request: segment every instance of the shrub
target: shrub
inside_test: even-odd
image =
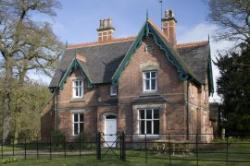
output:
[[[67,147],[69,148],[67,149],[72,151],[75,150],[80,150],[80,148],[83,150],[89,149],[88,150],[95,148],[95,142],[94,144],[90,142],[89,138],[84,134],[80,134],[82,135],[79,135],[75,137],[73,142],[72,143],[68,143]]]
[[[74,141],[80,143],[81,142],[82,143],[87,142],[87,137],[83,134],[79,134],[75,139]]]
[[[57,146],[63,145],[65,138],[64,132],[63,134],[61,131],[57,130],[53,132],[51,136],[52,136],[52,139],[53,145],[59,147]]]

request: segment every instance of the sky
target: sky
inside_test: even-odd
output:
[[[114,37],[121,37],[136,36],[145,21],[147,10],[150,19],[155,23],[160,26],[161,14],[161,8],[159,0],[61,0],[61,9],[57,9],[57,16],[49,19],[41,16],[36,18],[42,21],[45,20],[51,23],[55,33],[62,42],[72,44],[96,41],[97,39],[97,34],[96,29],[98,28],[100,19],[108,18],[112,18],[115,29]],[[209,9],[207,5],[207,0],[163,0],[163,11],[167,9],[172,9],[177,20],[177,39],[178,43],[197,41],[207,40],[210,35],[212,60],[214,60],[218,54],[218,50],[226,49],[231,47],[232,43],[226,41],[214,42],[213,37],[218,29],[218,27],[208,21],[208,17]],[[48,84],[50,79],[40,74],[32,73],[33,78],[37,80],[42,81]],[[216,83],[216,79],[219,75],[218,69],[213,64],[214,74],[214,83]],[[209,100],[214,101],[220,101],[220,97],[216,94]]]
[[[95,41],[97,37],[96,29],[98,28],[99,20],[105,18],[111,17],[116,31],[114,35],[117,37],[125,37],[137,34],[144,22],[146,17],[146,12],[148,9],[149,16],[156,24],[160,25],[161,11],[159,0],[76,0],[72,1],[66,0],[61,0],[62,9],[57,10],[57,16],[52,21],[55,32],[60,38],[63,41],[70,43],[74,43]],[[168,9],[172,9],[174,12],[178,23],[177,30],[178,34],[182,34],[189,29],[201,23],[206,22],[208,10],[206,3],[206,0],[163,0],[163,10]],[[207,37],[206,33],[205,37]]]

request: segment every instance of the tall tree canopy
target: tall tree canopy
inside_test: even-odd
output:
[[[218,67],[220,72],[220,76],[217,81],[217,92],[222,96],[224,112],[227,119],[226,128],[228,132],[247,133],[246,132],[250,133],[250,83],[250,37],[250,0],[209,0],[209,6],[210,10],[209,17],[212,23],[217,24],[220,28],[216,36],[218,40],[222,39],[232,41],[236,41],[238,44],[234,48],[238,49],[232,49],[225,54],[220,54],[217,60],[216,64]]]
[[[26,77],[29,70],[39,70],[49,75],[61,53],[63,46],[52,31],[51,25],[47,22],[38,20],[40,15],[51,16],[55,16],[56,9],[60,7],[59,1],[55,0],[0,0],[0,59],[3,59],[1,63],[0,69],[4,79],[2,95],[2,103],[3,107],[1,111],[3,114],[2,122],[4,130],[2,135],[4,140],[6,139],[10,131],[11,111],[15,111],[16,108],[12,106],[12,97],[17,88],[23,85]],[[17,79],[18,85],[15,83]]]
[[[31,81],[25,81],[25,82],[22,87],[17,88],[13,93],[12,91],[11,99],[12,97],[11,104],[12,108],[11,115],[11,125],[10,136],[13,136],[19,140],[23,141],[25,137],[29,139],[33,139],[40,135],[40,128],[41,124],[40,121],[42,112],[44,108],[48,105],[51,100],[52,97],[50,92],[46,85],[42,85]],[[0,100],[1,100],[3,96],[2,95],[3,80],[0,79]],[[0,129],[0,133],[1,133],[3,129],[1,125]],[[12,84],[19,84],[16,82]],[[2,104],[1,106],[0,104],[0,110],[1,108]],[[1,119],[1,115],[0,113],[0,117]]]
[[[218,92],[223,98],[223,106],[225,114],[227,119],[226,128],[229,132],[239,132],[242,134],[249,134],[250,132],[250,91],[250,44],[241,46],[241,51],[236,52],[232,52],[225,55],[221,55],[217,60],[216,64],[220,71],[221,77],[217,80],[218,88]]]
[[[9,75],[14,74],[22,82],[28,70],[37,69],[43,71],[48,75],[53,63],[57,60],[62,47],[61,43],[59,42],[57,38],[54,34],[50,25],[48,22],[42,22],[34,19],[34,14],[38,15],[42,14],[50,16],[54,16],[56,8],[60,7],[60,3],[55,0],[1,0],[0,11],[0,51],[1,55],[4,60],[4,68]]]
[[[217,39],[238,40],[240,40],[240,42],[244,41],[248,41],[250,44],[250,32],[249,27],[247,24],[247,19],[250,13],[250,1],[248,0],[209,0],[209,9],[210,7],[209,19],[214,23],[221,27],[220,32],[216,35]]]

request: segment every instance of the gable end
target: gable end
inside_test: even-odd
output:
[[[188,70],[184,63],[178,56],[176,52],[170,48],[165,40],[156,27],[155,27],[148,19],[139,33],[136,39],[131,46],[127,52],[124,58],[116,70],[112,78],[112,84],[117,84],[118,81],[122,73],[128,64],[132,56],[136,50],[141,44],[144,36],[152,35],[154,40],[154,41],[164,53],[167,59],[176,69],[180,80],[186,80],[190,79],[196,83],[200,84],[200,83],[193,75],[190,70]]]
[[[66,82],[67,77],[75,70],[79,68],[83,75],[84,74],[86,76],[88,83],[88,87],[92,87],[92,83],[93,84],[86,69],[88,68],[84,67],[84,64],[80,64],[82,63],[80,62],[75,58],[74,58],[63,75],[63,76],[59,83],[59,87],[62,91],[65,82]]]

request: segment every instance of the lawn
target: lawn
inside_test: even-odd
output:
[[[141,166],[147,165],[152,166],[164,166],[168,165],[185,166],[193,166],[197,164],[196,161],[187,161],[175,160],[170,162],[169,160],[165,159],[149,158],[146,162],[145,158],[135,157],[128,158],[127,161],[121,161],[117,158],[113,157],[108,157],[101,160],[96,160],[95,156],[87,156],[81,158],[77,157],[61,158],[53,158],[52,160],[44,159],[38,159],[40,160],[32,159],[26,160],[17,158],[16,161],[12,161],[8,163],[2,164],[4,166],[35,166],[33,165],[40,166],[79,166],[83,165],[92,166]],[[205,166],[211,165],[214,166],[223,166],[226,164],[223,162],[211,162],[199,161],[198,165]],[[244,163],[228,163],[228,165],[233,166],[233,165],[238,166],[247,166],[250,164]]]
[[[11,151],[13,147],[4,147],[5,155],[7,151],[10,156],[4,156],[4,159],[0,159],[0,165],[7,166],[31,166],[35,165],[40,166],[79,166],[83,165],[92,166],[114,166],[118,165],[125,166],[142,166],[146,165],[153,166],[169,165],[184,166],[190,166],[197,165],[196,159],[199,158],[198,165],[203,166],[222,166],[226,165],[233,166],[250,166],[250,144],[249,140],[247,141],[233,141],[229,142],[228,149],[225,144],[219,144],[222,142],[216,142],[208,147],[204,148],[199,148],[199,152],[198,155],[193,151],[189,153],[172,155],[151,151],[137,150],[126,150],[126,161],[119,160],[119,150],[114,151],[116,155],[111,151],[105,154],[106,149],[102,149],[102,159],[97,161],[94,148],[89,154],[82,150],[82,154],[83,155],[79,156],[79,151],[68,151],[65,159],[64,152],[55,152],[52,156],[50,161],[50,156],[47,152],[43,154],[40,152],[38,161],[36,158],[36,153],[31,153],[27,156],[27,160],[24,159],[24,153],[23,148],[19,147],[14,148],[17,153],[14,154],[17,155],[13,157]],[[29,152],[36,152],[31,147]],[[244,161],[246,162],[239,162]]]

